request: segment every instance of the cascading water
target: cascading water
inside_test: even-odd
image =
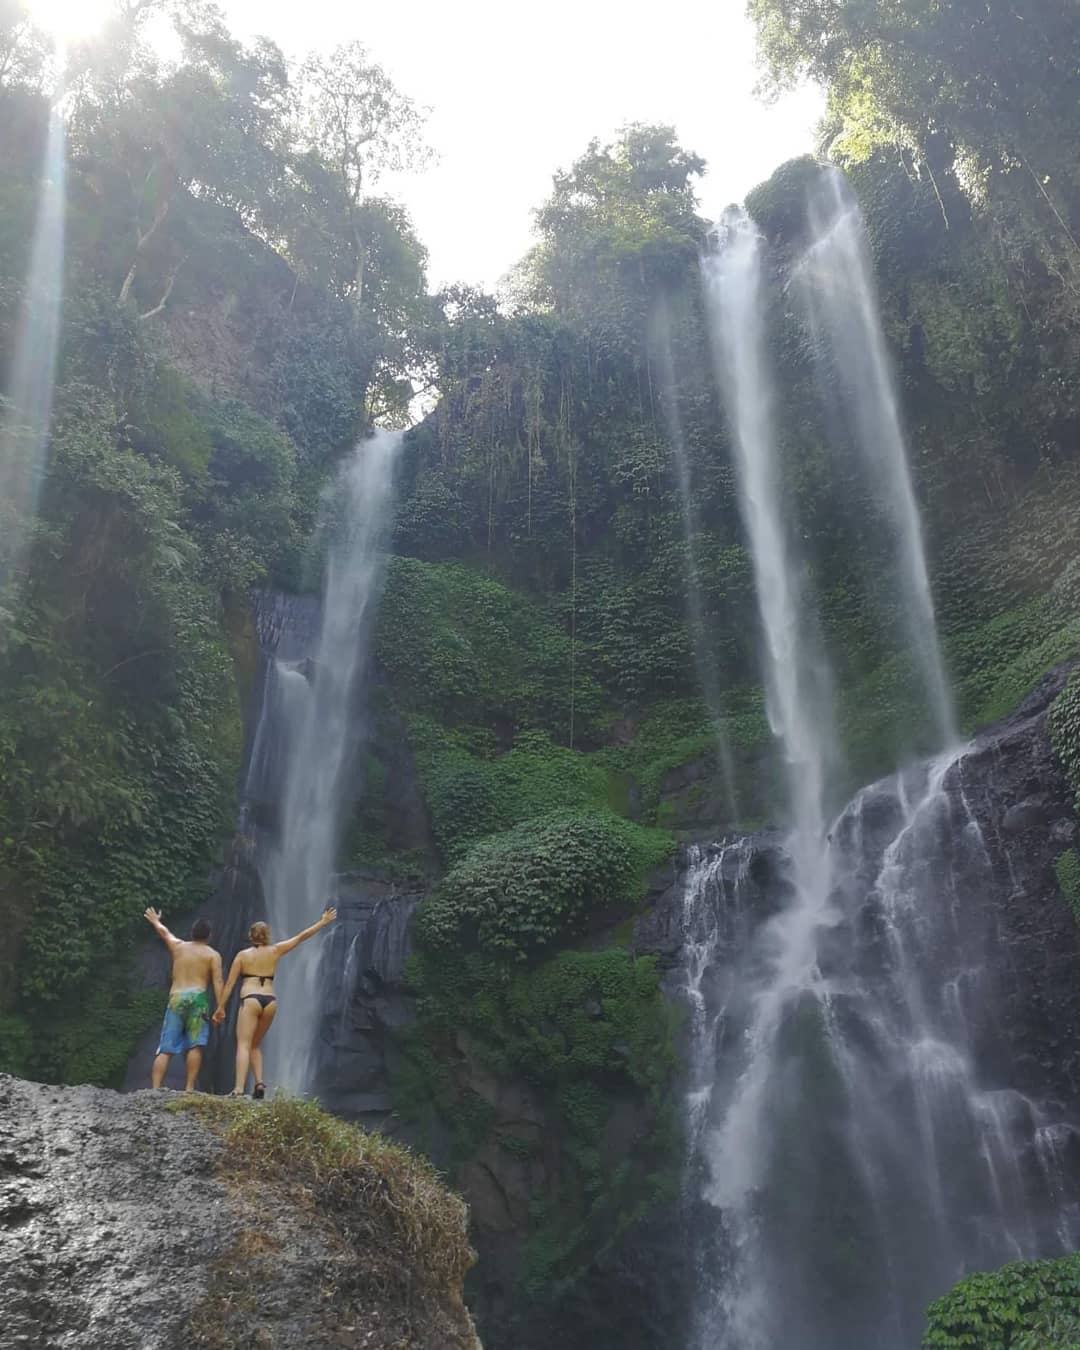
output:
[[[50,111],[45,150],[45,158],[26,289],[6,392],[9,403],[0,416],[0,585],[6,582],[18,566],[36,508],[45,469],[54,386],[63,284],[66,158],[64,121],[58,101]]]
[[[689,1177],[702,1199],[688,1210],[697,1226],[699,1279],[690,1350],[910,1350],[919,1343],[927,1304],[969,1269],[1072,1250],[1080,1243],[1080,1189],[1071,1169],[1080,1141],[1062,1106],[1014,1089],[1009,1045],[997,1015],[1001,922],[1012,883],[968,802],[964,772],[974,750],[952,748],[859,793],[826,830],[830,780],[828,687],[787,534],[773,438],[761,299],[762,245],[745,214],[732,213],[721,228],[720,249],[703,261],[707,307],[721,385],[731,421],[742,508],[757,579],[770,722],[784,752],[792,827],[782,843],[753,836],[692,852],[682,884],[683,994],[687,1003]],[[831,331],[865,343],[862,393],[864,434],[877,424],[886,488],[900,495],[894,506],[912,644],[916,642],[942,742],[951,734],[951,712],[936,640],[919,525],[867,274],[853,264],[837,293],[817,301]],[[836,282],[836,261],[803,265],[807,284],[824,287]],[[834,246],[820,235],[816,246],[828,257]]]
[[[275,837],[260,865],[269,920],[275,936],[287,936],[311,924],[330,901],[343,807],[348,794],[359,730],[356,705],[361,677],[367,663],[369,631],[382,580],[392,509],[393,472],[400,435],[379,433],[361,445],[344,469],[326,506],[332,539],[327,566],[319,633],[313,661],[289,662],[280,651],[268,675],[267,701],[275,732],[274,765],[267,762],[271,747],[254,744],[252,762],[278,778],[280,810]],[[289,1016],[281,1018],[266,1046],[273,1082],[297,1092],[308,1086],[321,1006],[319,969],[326,936],[314,938],[283,961],[277,977],[278,995]]]
[[[956,733],[952,700],[937,638],[934,607],[919,516],[877,301],[873,274],[859,206],[843,175],[837,169],[824,170],[810,196],[809,209],[812,241],[794,274],[808,305],[813,324],[825,340],[871,489],[878,493],[895,537],[897,578],[903,622],[931,717],[938,747],[955,743]]]
[[[707,1311],[701,1334],[713,1337],[718,1316],[731,1323],[749,1345],[771,1293],[758,1277],[762,1267],[755,1199],[765,1178],[772,1143],[768,1107],[782,1032],[791,1009],[818,984],[816,945],[818,929],[830,922],[828,854],[825,845],[825,779],[831,743],[827,673],[807,622],[808,600],[800,583],[787,533],[772,421],[772,393],[766,353],[762,291],[763,244],[749,216],[732,210],[720,228],[719,247],[703,259],[706,307],[719,377],[731,424],[741,509],[752,556],[761,622],[767,712],[784,760],[791,831],[786,845],[792,864],[794,899],[765,925],[737,984],[743,1030],[739,1073],[702,1145],[710,1167],[709,1199],[723,1210],[736,1268],[724,1296],[725,1307]]]
[[[801,902],[775,859],[762,869],[765,845],[753,836],[691,855],[683,884],[684,990],[690,1014],[688,1133],[722,1236],[698,1233],[712,1263],[700,1273],[692,1350],[866,1350],[911,1350],[919,1344],[928,1303],[969,1270],[1075,1250],[1080,1240],[1080,1195],[1075,1164],[1080,1137],[1060,1105],[1016,1090],[1009,1081],[1012,1056],[998,1012],[1000,920],[1012,883],[991,855],[965,792],[966,752],[946,754],[859,792],[830,831],[833,924],[818,930],[815,982],[787,997],[757,1089],[752,1178],[723,1189],[716,1154],[730,1134],[730,1113],[745,1092],[747,1061],[758,1055],[755,971],[761,971],[776,908]]]

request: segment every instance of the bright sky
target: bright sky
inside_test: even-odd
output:
[[[766,108],[752,93],[757,75],[753,35],[742,0],[669,0],[645,13],[637,0],[554,0],[531,8],[501,0],[414,0],[405,4],[352,5],[346,0],[219,0],[233,31],[243,39],[265,34],[293,57],[358,38],[404,92],[431,111],[426,135],[438,159],[422,173],[383,181],[377,188],[404,201],[428,250],[431,285],[463,280],[491,289],[531,245],[531,212],[549,196],[552,174],[582,154],[591,138],[609,139],[620,125],[631,121],[673,124],[681,144],[705,157],[709,169],[701,190],[702,209],[714,218],[786,159],[807,151],[824,102],[820,91],[807,87]],[[60,34],[85,30],[110,0],[31,0],[31,7]]]
[[[430,254],[429,273],[432,286],[459,280],[492,287],[531,245],[531,211],[548,196],[553,172],[572,163],[593,136],[606,137],[627,120],[673,123],[682,144],[707,158],[708,171],[701,195],[706,214],[715,215],[770,173],[779,162],[811,149],[813,127],[822,110],[821,94],[808,88],[767,109],[752,94],[757,75],[752,32],[741,0],[672,0],[648,8],[621,0],[555,0],[528,6],[500,0],[413,0],[409,3],[351,4],[328,0],[220,0],[237,36],[267,35],[291,55],[357,38],[386,69],[401,90],[431,109],[427,136],[440,159],[421,174],[381,185],[404,201]]]

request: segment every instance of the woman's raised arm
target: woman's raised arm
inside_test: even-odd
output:
[[[283,955],[292,950],[302,942],[310,938],[321,929],[334,921],[337,914],[336,908],[328,907],[317,922],[296,935],[279,943],[274,944],[279,955]]]

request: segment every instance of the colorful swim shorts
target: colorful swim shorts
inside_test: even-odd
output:
[[[209,1036],[210,1020],[209,996],[206,990],[189,989],[171,993],[164,1019],[157,1053],[176,1054],[207,1045]]]

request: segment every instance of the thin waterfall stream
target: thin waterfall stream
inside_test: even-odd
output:
[[[49,112],[42,176],[27,281],[6,390],[7,404],[0,403],[0,587],[7,583],[20,568],[46,470],[59,339],[64,276],[64,253],[67,167],[66,132],[59,96]]]
[[[697,671],[715,730],[718,761],[729,820],[738,820],[739,814],[732,750],[724,719],[727,710],[721,692],[719,674],[708,657],[699,559],[696,552],[697,526],[688,453],[675,391],[675,378],[670,315],[662,304],[654,317],[654,334],[660,375],[663,413],[668,439],[674,455],[687,558],[686,569],[687,615],[690,625]]]
[[[384,432],[361,444],[343,469],[325,507],[331,539],[314,660],[292,663],[280,655],[268,671],[267,701],[278,744],[273,746],[280,784],[280,816],[276,836],[260,865],[269,921],[274,935],[287,936],[313,923],[331,899],[343,811],[348,794],[361,723],[356,707],[367,664],[370,628],[382,583],[392,510],[393,474],[401,434]],[[323,935],[298,948],[280,967],[277,993],[289,1012],[266,1043],[272,1081],[298,1093],[308,1088],[315,1063],[314,1046],[322,1010],[320,967],[327,939]],[[270,753],[257,742],[251,759]]]
[[[833,168],[823,173],[808,205],[813,239],[795,270],[795,278],[804,296],[814,324],[823,337],[842,390],[843,403],[869,483],[879,497],[894,538],[896,580],[902,618],[938,747],[955,743],[957,737],[953,703],[937,637],[935,613],[921,525],[878,306],[870,256],[857,200],[840,171]]]
[[[817,984],[816,934],[819,927],[830,922],[828,853],[825,840],[825,780],[831,739],[827,673],[806,621],[807,604],[788,534],[773,427],[771,378],[767,366],[762,289],[764,244],[747,214],[733,210],[720,227],[719,247],[703,259],[706,304],[718,375],[731,426],[741,508],[753,562],[761,625],[766,709],[783,761],[790,830],[786,843],[795,895],[762,927],[743,973],[738,1000],[744,1010],[738,1075],[731,1090],[702,1141],[708,1163],[710,1201],[723,1210],[737,1266],[722,1309],[708,1309],[701,1334],[712,1337],[717,1317],[728,1320],[742,1338],[755,1337],[766,1316],[769,1291],[756,1275],[763,1268],[756,1198],[766,1178],[771,1147],[769,1101],[780,1037],[790,1007]]]

